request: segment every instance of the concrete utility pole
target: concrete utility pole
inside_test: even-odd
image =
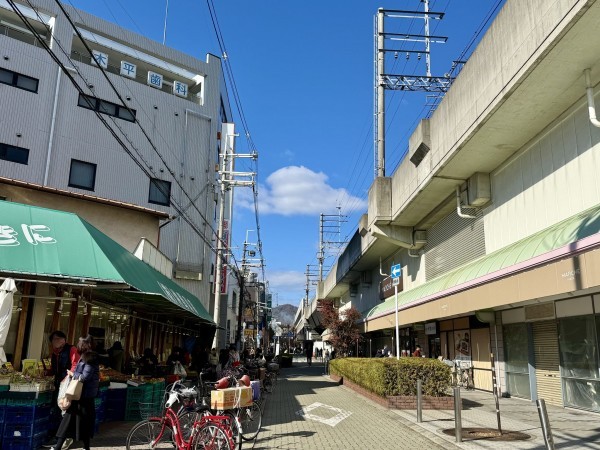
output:
[[[429,0],[420,0],[424,5],[424,11],[385,10],[379,7],[376,19],[376,33],[375,40],[377,44],[376,48],[375,93],[375,116],[374,124],[376,147],[376,166],[375,177],[385,177],[385,90],[425,91],[426,92],[445,93],[450,87],[454,78],[448,74],[441,77],[435,77],[431,75],[430,43],[446,43],[447,37],[441,36],[430,36],[429,31],[430,19],[439,20],[443,19],[444,13],[433,12],[429,11]],[[394,74],[385,73],[385,57],[390,51],[396,59],[399,53],[405,53],[408,60],[411,54],[416,54],[419,60],[424,53],[426,64],[426,76]],[[424,19],[424,35],[417,34],[385,32],[385,17],[391,18],[414,19]],[[386,41],[401,41],[425,44],[423,49],[405,48],[385,48]]]
[[[259,268],[263,266],[263,260],[255,258],[256,254],[256,250],[250,249],[248,248],[253,246],[257,248],[258,244],[249,242],[247,235],[255,230],[246,230],[246,235],[243,247],[243,252],[241,270],[241,278],[240,283],[241,293],[241,297],[239,309],[237,341],[236,344],[239,350],[241,348],[242,334],[242,314],[247,301],[246,293],[252,282],[256,288],[256,282],[249,280],[250,268],[255,267]],[[257,300],[256,310],[254,314],[256,326],[258,319],[258,302]]]
[[[225,324],[221,317],[223,297],[227,295],[226,274],[223,270],[227,263],[229,252],[229,234],[231,214],[225,218],[226,196],[227,192],[229,203],[229,211],[231,211],[232,201],[232,188],[238,186],[254,187],[255,181],[255,172],[234,172],[234,159],[239,158],[246,158],[257,159],[257,154],[236,154],[234,150],[235,137],[234,124],[224,122],[221,133],[221,145],[219,157],[219,211],[217,219],[217,237],[214,294],[214,304],[213,319],[217,326],[213,342],[213,348],[221,348],[224,343],[224,334],[222,330]],[[227,226],[227,239],[224,234],[225,226]]]

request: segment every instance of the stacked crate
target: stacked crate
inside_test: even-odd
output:
[[[99,432],[99,424],[104,422],[106,417],[106,402],[108,387],[103,386],[99,388],[98,396],[94,399],[95,405],[95,433]]]
[[[105,407],[104,416],[105,421],[120,421],[124,420],[126,405],[127,393],[128,389],[109,389],[106,393]]]
[[[125,421],[138,421],[142,419],[142,415],[140,413],[140,404],[142,404],[142,408],[146,408],[153,403],[153,399],[154,393],[153,384],[145,384],[135,387],[130,385],[127,389],[127,396],[125,412]]]
[[[8,390],[8,385],[0,385],[0,448],[2,448],[2,444],[4,431],[5,416],[6,404],[7,401],[6,394]]]
[[[4,408],[4,427],[2,433],[2,449],[11,450],[26,450],[35,449],[42,445],[47,438],[48,432],[51,407],[52,393],[48,392],[37,393],[35,392],[9,392],[5,394],[6,396],[6,405]]]
[[[163,401],[165,401],[164,396],[165,398],[165,381],[161,382],[157,382],[153,384],[153,403],[158,411],[164,407]]]

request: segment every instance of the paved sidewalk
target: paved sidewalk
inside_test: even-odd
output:
[[[402,419],[411,422],[413,429],[425,430],[442,438],[450,445],[455,445],[461,448],[502,449],[529,449],[542,450],[546,448],[543,437],[538,413],[535,402],[513,398],[500,398],[499,403],[502,430],[522,432],[531,436],[528,440],[506,442],[483,439],[467,439],[463,433],[463,443],[455,443],[455,437],[444,434],[442,430],[454,428],[454,411],[423,411],[423,422],[419,425],[416,420],[416,411],[393,411]],[[582,411],[547,405],[549,419],[556,449],[600,449],[600,415]],[[494,396],[487,392],[461,390],[463,400],[462,423],[463,428],[471,427],[497,429],[497,419]]]
[[[505,442],[482,439],[469,440],[465,434],[463,443],[455,443],[455,437],[444,434],[443,429],[454,429],[454,411],[423,411],[423,423],[416,423],[416,411],[388,410],[324,376],[322,363],[315,363],[309,368],[304,361],[294,361],[294,367],[282,370],[281,376],[272,393],[266,396],[263,414],[263,427],[255,443],[244,443],[243,450],[285,449],[290,450],[311,449],[328,450],[385,448],[390,450],[417,449],[433,450],[446,449],[504,449],[545,450],[536,404],[518,399],[499,399],[503,431],[519,431],[531,436],[529,440]],[[600,415],[580,411],[547,406],[556,449],[600,449]],[[464,408],[462,414],[463,427],[497,428],[494,398],[490,393],[462,390]],[[125,438],[133,422],[110,422],[101,425],[100,433],[92,442],[92,448],[102,450],[124,450]]]
[[[294,367],[282,370],[282,377],[266,401],[263,418],[263,428],[254,446],[255,450],[270,449],[302,450],[307,449],[331,450],[354,449],[360,450],[378,448],[403,450],[428,449],[434,450],[452,448],[441,438],[435,434],[424,430],[413,431],[410,421],[397,417],[395,413],[344,388],[323,375],[323,363],[314,363],[310,368],[304,362],[294,361]]]

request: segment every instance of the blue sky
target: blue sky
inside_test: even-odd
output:
[[[378,8],[415,11],[424,8],[418,0],[336,0],[295,2],[284,0],[214,0],[215,9],[247,123],[258,154],[259,220],[267,278],[275,302],[297,304],[305,294],[306,264],[316,265],[319,239],[319,213],[334,215],[340,211],[346,218],[339,231],[340,240],[349,239],[356,230],[359,217],[366,211],[367,194],[374,177],[373,128],[373,19]],[[490,13],[499,11],[498,0],[430,0],[430,11],[446,13],[442,21],[431,21],[430,34],[448,36],[446,44],[431,44],[432,75],[443,76],[460,56]],[[205,0],[169,0],[166,45],[204,60],[207,53],[221,54]],[[166,0],[66,0],[72,5],[162,43]],[[421,118],[430,110],[424,94],[387,91],[386,131],[387,135],[386,172],[389,176],[401,160],[408,145],[408,138]],[[252,199],[248,188],[237,188],[232,247],[239,260],[246,233],[250,242],[256,242],[256,224]],[[425,75],[425,58],[399,53],[397,59],[390,53],[386,61],[386,72]],[[423,20],[386,19],[386,31],[423,35]],[[237,152],[249,153],[251,149],[235,113],[238,133]],[[388,42],[385,47],[420,49],[422,44]],[[332,250],[324,261],[327,267],[334,262],[336,253]],[[325,240],[338,241],[338,233],[329,233]]]

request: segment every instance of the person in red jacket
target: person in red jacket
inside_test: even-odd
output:
[[[417,345],[415,351],[414,351],[412,356],[415,357],[421,357],[422,355],[421,351],[421,347]]]

